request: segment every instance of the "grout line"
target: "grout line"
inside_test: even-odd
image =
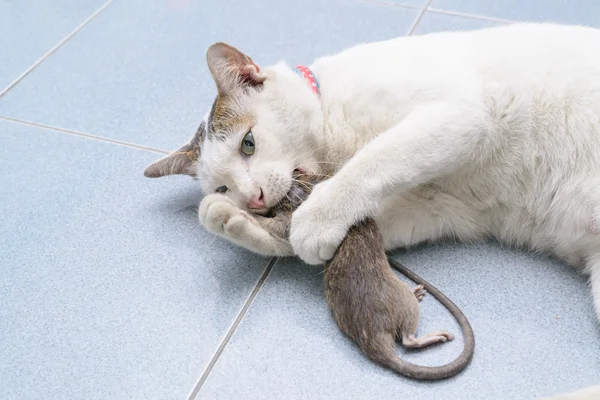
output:
[[[0,116],[0,120],[3,120],[21,124],[55,131],[84,138],[105,142],[115,144],[126,147],[163,154],[169,154],[168,151],[153,148],[132,143],[89,134],[43,124],[35,122],[27,121],[8,117]]]
[[[414,10],[419,10],[422,8],[414,5],[399,3],[383,0],[358,0],[359,2],[378,5],[380,6],[384,6],[395,7]]]
[[[69,34],[47,52],[40,58],[36,61],[24,72],[11,83],[7,87],[0,91],[0,98],[9,91],[23,79],[39,66],[43,62],[86,26],[90,22],[97,16],[102,12],[111,4],[116,0],[109,0],[78,26]]]
[[[409,31],[409,34],[412,34],[423,15],[428,12],[450,16],[460,17],[494,22],[508,24],[519,22],[518,20],[510,20],[488,16],[476,14],[465,13],[458,11],[446,10],[442,9],[432,8],[430,6],[433,0],[430,0],[424,8],[410,4],[398,3],[387,0],[357,0],[360,2],[377,5],[416,10],[421,10],[420,14],[415,22]]]
[[[428,0],[417,16],[415,20],[406,35],[407,36],[411,36],[414,32],[417,26],[421,21],[423,17],[427,11],[429,6],[433,0]]]
[[[488,21],[501,23],[508,24],[514,23],[519,21],[509,20],[498,18],[481,15],[465,13],[454,11],[432,8],[428,8],[428,11],[433,13],[451,16],[461,17]]]
[[[273,257],[269,262],[254,289],[234,321],[205,370],[189,396],[187,400],[195,400],[200,390],[207,379],[219,358],[242,320],[259,292],[278,259],[277,257]]]

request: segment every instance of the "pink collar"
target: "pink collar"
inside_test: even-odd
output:
[[[312,90],[317,96],[320,95],[320,87],[317,79],[315,75],[312,70],[307,67],[303,66],[296,66],[294,70],[307,82]]]

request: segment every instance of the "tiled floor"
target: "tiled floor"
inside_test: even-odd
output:
[[[248,253],[206,233],[197,223],[196,208],[202,195],[192,180],[180,177],[157,180],[143,179],[144,166],[187,139],[212,101],[214,89],[204,61],[206,46],[217,40],[229,41],[248,52],[258,63],[267,64],[283,59],[300,64],[360,42],[448,29],[472,29],[523,19],[600,25],[600,2],[593,0],[405,0],[251,1],[229,0],[47,0],[0,0],[0,399],[235,399],[402,398],[425,399],[529,399],[600,383],[600,337],[584,276],[548,258],[500,248],[494,244],[425,246],[396,256],[453,297],[470,318],[477,336],[476,356],[466,372],[445,382],[423,383],[406,380],[370,363],[337,329],[323,300],[321,271],[292,259],[274,261]],[[424,300],[420,332],[445,327],[457,333],[457,325],[432,298]],[[404,357],[432,365],[448,361],[460,352],[461,340]]]

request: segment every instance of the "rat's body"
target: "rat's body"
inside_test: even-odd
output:
[[[470,361],[473,353],[474,341],[472,331],[466,319],[454,304],[433,287],[412,274],[410,278],[422,284],[413,289],[399,279],[391,269],[383,245],[383,239],[375,222],[368,217],[351,228],[332,259],[325,264],[325,295],[334,317],[341,330],[356,342],[364,353],[371,359],[405,376],[420,379],[442,379],[458,374]],[[465,334],[465,351],[454,361],[441,367],[423,367],[402,360],[395,352],[396,338],[401,338],[404,347],[415,348],[454,339],[448,331],[437,331],[417,338],[416,333],[420,312],[418,301],[426,294],[424,287],[434,291],[434,295],[457,317]],[[299,174],[288,196],[272,209],[270,218],[257,216],[259,223],[273,235],[287,240],[292,213],[306,198],[315,184],[324,179],[322,176]],[[394,266],[404,271],[402,266],[394,262]]]
[[[448,331],[437,331],[418,338],[416,334],[420,313],[419,301],[426,291],[420,284],[414,290],[396,276],[389,264],[383,246],[383,240],[374,220],[366,219],[351,228],[333,258],[326,264],[325,275],[325,295],[340,329],[356,342],[364,353],[371,359],[404,375],[420,379],[440,379],[448,376],[436,373],[436,368],[429,368],[412,365],[404,361],[396,354],[395,345],[397,336],[401,338],[403,346],[410,348],[417,348],[454,339]]]

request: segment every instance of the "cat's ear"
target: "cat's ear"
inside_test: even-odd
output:
[[[151,178],[163,177],[169,175],[182,174],[189,175],[193,177],[196,175],[196,171],[195,167],[197,156],[191,143],[189,143],[172,153],[148,166],[144,172],[144,176]]]
[[[224,43],[219,42],[211,45],[207,51],[207,60],[208,66],[216,84],[217,88],[220,93],[226,93],[241,85],[253,86],[257,86],[262,84],[266,78],[266,74],[262,73],[259,67],[252,59],[233,47]]]

